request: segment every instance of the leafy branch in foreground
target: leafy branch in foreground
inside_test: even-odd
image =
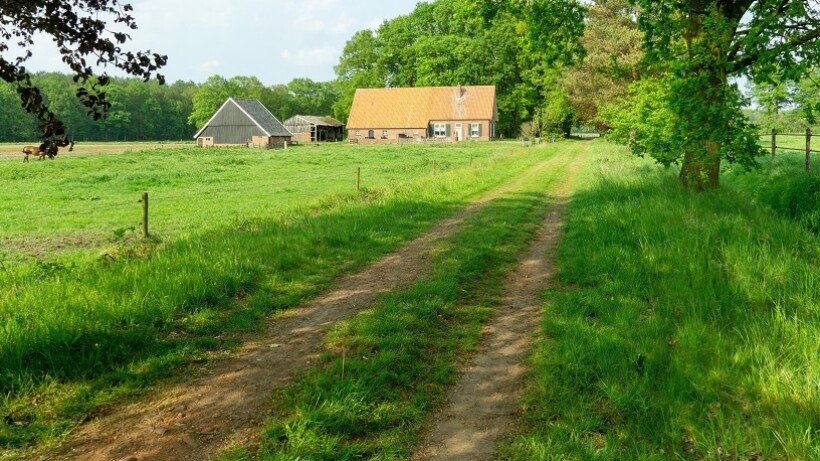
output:
[[[95,77],[94,66],[112,65],[128,74],[150,80],[153,75],[160,83],[164,83],[164,77],[156,72],[167,62],[167,56],[154,53],[125,51],[120,46],[131,38],[126,31],[137,29],[135,18],[130,14],[133,8],[116,0],[8,0],[0,8],[0,79],[15,85],[23,108],[36,116],[40,123],[39,130],[49,152],[56,153],[57,148],[68,145],[66,126],[46,105],[39,88],[32,84],[31,73],[23,66],[32,55],[35,34],[43,33],[51,37],[56,44],[63,61],[72,71],[74,81],[82,84],[76,91],[76,96],[88,110],[88,114],[98,121],[112,106],[106,99],[105,88],[110,80],[105,72]],[[10,44],[15,44],[19,51],[12,48]],[[117,30],[108,29],[112,24]],[[10,53],[18,56],[9,58]]]

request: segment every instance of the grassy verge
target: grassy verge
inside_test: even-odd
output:
[[[820,249],[820,239],[797,224],[777,216],[731,188],[696,195],[682,190],[672,174],[628,155],[622,148],[598,143],[598,161],[587,170],[569,211],[559,257],[559,285],[548,293],[543,326],[544,338],[536,349],[526,402],[526,431],[503,448],[501,458],[515,460],[820,460]]]
[[[805,157],[802,153],[780,150],[776,158],[766,157],[762,158],[760,168],[748,174],[732,172],[723,175],[723,183],[740,190],[753,199],[758,204],[769,207],[782,216],[797,222],[815,234],[820,235],[820,154],[812,154],[814,166],[809,172],[805,171]]]
[[[476,346],[480,336],[480,325],[490,314],[502,290],[502,280],[542,220],[550,202],[548,191],[567,172],[567,164],[582,147],[577,143],[561,155],[560,161],[521,184],[514,190],[493,201],[469,218],[463,229],[438,245],[432,273],[404,290],[383,296],[375,306],[351,320],[341,323],[329,337],[323,363],[305,373],[273,399],[277,417],[268,422],[258,448],[235,447],[223,456],[223,460],[258,458],[269,460],[299,460],[407,459],[430,410],[442,403],[445,390],[455,379],[457,358]]]
[[[16,456],[14,450],[53,440],[78,422],[127,397],[140,393],[160,377],[185,364],[208,359],[208,352],[233,346],[235,332],[253,329],[256,320],[276,309],[296,304],[327,286],[337,274],[354,269],[395,248],[476,197],[508,181],[558,150],[552,146],[542,149],[517,150],[495,158],[492,165],[463,169],[365,191],[314,197],[306,206],[290,208],[267,218],[250,219],[184,237],[149,250],[146,256],[129,255],[84,263],[25,265],[0,271],[0,386],[0,412],[5,418],[0,427],[0,444],[6,456]]]

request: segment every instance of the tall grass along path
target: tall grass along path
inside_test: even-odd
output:
[[[543,169],[566,160],[554,155],[533,167],[515,180],[477,200],[408,244],[355,274],[343,277],[328,291],[300,307],[271,318],[261,333],[249,334],[233,357],[216,363],[199,378],[158,392],[153,401],[135,403],[114,414],[85,425],[61,450],[78,460],[125,459],[177,460],[182,459],[208,459],[227,443],[251,439],[257,435],[260,426],[269,415],[269,394],[276,388],[288,382],[295,373],[318,361],[324,336],[328,328],[336,322],[354,315],[374,302],[379,294],[407,285],[426,273],[429,267],[431,244],[458,230],[466,218],[484,205]]]
[[[573,190],[576,176],[589,151],[588,147],[573,160],[566,178],[551,191],[552,207],[526,252],[521,255],[518,267],[505,279],[502,303],[483,329],[483,345],[476,356],[462,369],[463,375],[448,394],[446,406],[433,417],[430,430],[425,435],[420,449],[413,455],[412,460],[478,461],[492,459],[502,438],[516,426],[520,418],[518,400],[526,369],[524,362],[530,351],[534,335],[538,329],[543,301],[538,292],[546,289],[553,275],[552,250],[560,236],[565,207]]]

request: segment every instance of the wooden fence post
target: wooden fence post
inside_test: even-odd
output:
[[[361,168],[359,167],[357,167],[356,182],[356,188],[358,192],[360,190],[360,186]]]
[[[811,140],[812,134],[811,129],[807,128],[806,131],[806,158],[805,165],[806,171],[810,171],[810,164],[811,144]]]
[[[143,192],[141,201],[142,205],[142,224],[141,222],[142,227],[143,237],[146,238],[149,236],[148,217],[148,206],[149,208],[148,192]]]
[[[772,158],[776,157],[775,156],[776,150],[776,137],[777,131],[776,129],[772,129],[771,142],[771,150]]]
[[[432,174],[435,175],[436,171],[436,162],[434,159],[432,162]]]

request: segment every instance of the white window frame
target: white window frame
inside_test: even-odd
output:
[[[434,123],[433,126],[434,130],[433,128],[434,137],[441,138],[447,137],[446,136],[446,124],[444,123]]]
[[[355,130],[355,136],[357,137],[361,137],[361,130]]]
[[[413,130],[413,136],[419,136],[419,131],[420,130],[417,129]]]
[[[388,130],[383,129],[382,131],[381,129],[381,139],[388,139],[388,134],[389,136]]]
[[[476,138],[480,136],[480,123],[471,123],[470,126],[470,137],[472,138]]]

